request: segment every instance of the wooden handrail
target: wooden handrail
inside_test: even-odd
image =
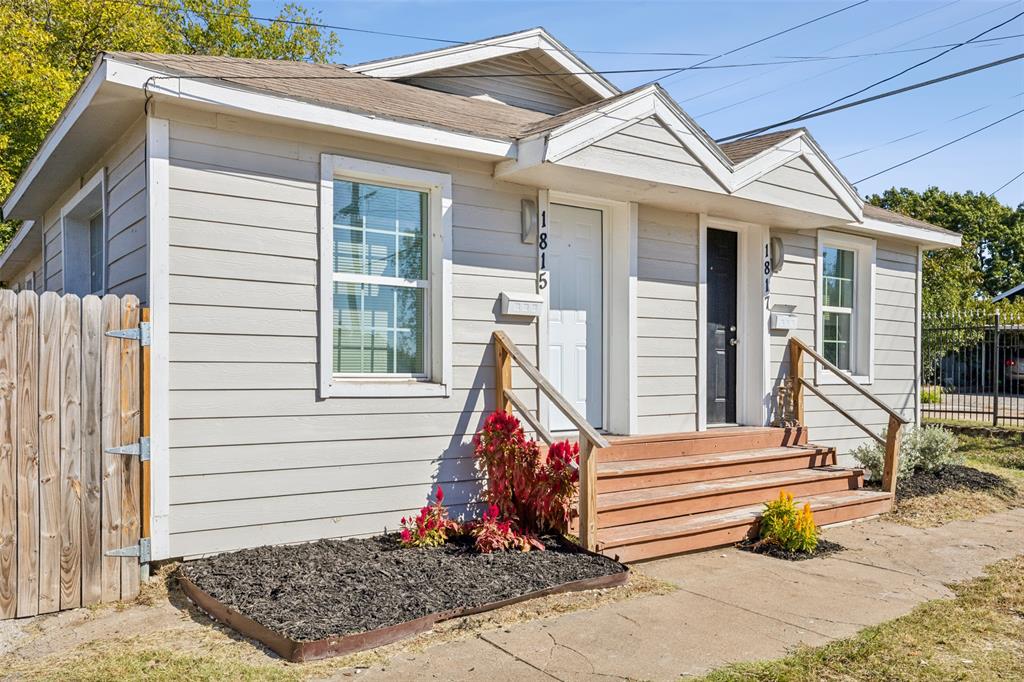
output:
[[[590,550],[596,549],[597,522],[596,491],[596,451],[610,446],[607,440],[592,427],[589,423],[540,372],[503,331],[494,331],[493,336],[495,359],[497,409],[512,413],[513,409],[517,410],[542,439],[550,445],[553,437],[521,399],[512,389],[512,360],[520,367],[550,401],[578,430],[580,447],[578,468],[580,487],[578,505],[581,544]]]
[[[789,341],[790,361],[790,374],[793,390],[793,409],[796,420],[801,426],[805,425],[804,416],[804,389],[809,390],[825,403],[884,447],[882,479],[882,489],[895,495],[901,434],[902,428],[909,422],[867,389],[859,384],[854,379],[800,339],[791,336]],[[884,438],[874,432],[828,397],[816,386],[803,377],[803,353],[807,353],[814,360],[829,370],[888,415],[888,425]]]
[[[866,388],[858,383],[845,371],[838,367],[804,342],[796,337],[791,337],[790,343],[799,347],[802,351],[807,353],[819,363],[829,370],[839,378],[892,417],[904,424],[910,423]]]

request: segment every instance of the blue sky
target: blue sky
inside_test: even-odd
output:
[[[763,1],[759,2],[521,2],[370,2],[306,0],[305,5],[322,11],[325,23],[456,40],[473,40],[540,25],[575,50],[664,51],[718,54],[854,2]],[[856,181],[1024,108],[1024,60],[810,121],[805,125],[851,181]],[[662,84],[712,136],[719,137],[794,116],[866,86],[941,51],[937,49],[899,54],[778,66],[692,71],[662,80]],[[961,42],[1024,11],[1024,1],[940,0],[936,2],[870,0],[866,4],[718,60],[714,64],[757,62],[785,56],[847,55]],[[993,191],[1024,169],[1024,118],[1023,114],[913,163],[857,185],[864,196],[895,185],[921,190],[932,184],[950,190]],[[977,46],[965,46],[860,96],[868,95],[1024,52],[1024,38],[1016,37]],[[441,43],[339,31],[344,46],[335,60],[351,63],[440,47]],[[704,57],[580,54],[596,70],[687,66]],[[1012,206],[1024,201],[1023,176],[998,193],[999,199]],[[625,90],[661,74],[620,74],[607,77]],[[984,37],[1024,34],[1023,16]],[[254,15],[272,13],[278,3],[253,0]],[[909,135],[907,139],[845,158],[841,157]]]

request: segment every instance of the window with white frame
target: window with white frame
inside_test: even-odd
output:
[[[874,288],[875,244],[873,240],[851,235],[821,231],[818,237],[818,346],[823,356],[841,370],[864,382],[872,381],[873,372]],[[833,378],[829,372],[819,376],[819,380]]]
[[[61,214],[63,243],[62,247],[64,292],[80,295],[104,294],[106,273],[106,222],[104,192],[104,172],[101,170],[93,176],[63,208]]]
[[[450,330],[450,286],[451,180],[447,174],[333,155],[323,155],[321,193],[321,268],[321,392],[326,396],[416,395],[447,395],[451,371]]]

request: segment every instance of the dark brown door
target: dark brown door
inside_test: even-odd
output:
[[[738,236],[736,232],[708,229],[707,238],[707,422],[711,424],[736,423],[737,311],[737,288]]]

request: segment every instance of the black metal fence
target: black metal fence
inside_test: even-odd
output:
[[[962,311],[926,316],[922,319],[921,398],[923,420],[980,423],[994,425],[1024,425],[1024,314],[1013,312],[982,313]]]

